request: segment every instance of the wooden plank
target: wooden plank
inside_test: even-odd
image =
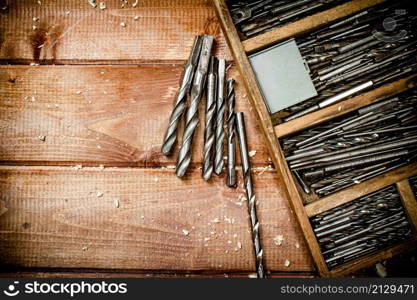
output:
[[[227,188],[222,180],[206,184],[201,178],[200,171],[195,169],[186,181],[176,178],[173,170],[166,169],[86,168],[77,171],[67,167],[14,167],[2,166],[0,170],[0,196],[8,210],[0,219],[0,265],[4,268],[72,268],[132,270],[181,270],[186,271],[207,270],[218,272],[253,271],[255,267],[246,203],[242,197],[244,191],[241,186],[236,190]],[[288,221],[291,217],[281,190],[271,183],[276,180],[275,172],[267,172],[261,175],[255,174],[254,179],[259,205],[259,213],[268,269],[272,271],[311,271],[311,262],[302,243],[300,234],[293,224]],[[286,238],[281,246],[272,245],[274,236],[281,234]],[[288,268],[283,264],[287,258],[292,263]],[[242,248],[238,250],[238,242],[242,243]],[[296,243],[301,245],[298,249]]]
[[[289,170],[286,165],[285,158],[275,135],[272,121],[257,82],[256,78],[233,23],[226,4],[224,0],[213,0],[216,10],[218,16],[236,64],[239,70],[242,75],[242,79],[248,93],[248,98],[256,114],[258,123],[260,126],[268,146],[269,153],[271,154],[272,160],[277,169],[278,174],[277,178],[279,183],[283,184],[285,197],[291,200],[290,204],[297,218],[299,224],[304,233],[304,236],[310,249],[310,253],[313,255],[315,263],[324,275],[327,271],[327,267],[321,254],[320,249],[304,209],[302,200],[295,186],[295,182]]]
[[[408,218],[414,233],[414,234],[417,239],[417,203],[416,198],[413,191],[408,179],[406,179],[396,183],[396,186],[399,193],[400,194],[403,205],[407,213]]]
[[[0,272],[0,278],[89,278],[93,279],[98,278],[172,278],[253,278],[257,274],[252,272],[217,273],[205,272],[194,272],[190,273],[172,272],[165,272],[149,273],[137,271],[138,272],[97,270],[35,270],[29,269],[27,270],[18,270],[14,271]],[[268,278],[313,278],[314,274],[307,272],[273,272],[268,275]]]
[[[172,108],[172,104],[179,87],[179,80],[183,69],[182,66],[161,65],[145,66],[0,66],[0,113],[2,117],[0,121],[0,160],[7,164],[56,165],[70,165],[79,164],[96,166],[102,164],[109,166],[146,166],[151,167],[175,164],[176,155],[167,158],[160,153],[160,148]],[[264,165],[268,163],[268,151],[265,145],[245,97],[245,92],[241,84],[241,78],[235,68],[231,68],[228,75],[237,79],[237,111],[247,111],[249,144],[251,150],[258,151],[253,159],[255,164]],[[193,156],[194,166],[202,162],[203,134],[204,126],[200,125],[197,136]],[[45,136],[45,141],[40,141],[39,136]],[[201,114],[201,124],[203,124],[203,114]]]
[[[209,0],[141,0],[137,7],[132,7],[132,1],[121,9],[122,1],[106,1],[107,9],[103,10],[90,6],[88,2],[75,0],[59,1],[43,0],[40,6],[37,1],[27,0],[20,1],[9,1],[9,8],[1,14],[0,23],[0,60],[12,62],[28,63],[34,61],[48,63],[66,63],[88,61],[114,63],[131,61],[136,63],[141,61],[182,60],[187,60],[195,35],[205,33],[214,35],[217,43],[217,55],[230,59],[230,55]],[[35,23],[32,18],[40,18]],[[122,21],[126,27],[121,26]],[[136,21],[135,16],[140,17]]]
[[[242,42],[244,49],[247,53],[252,53],[285,40],[296,37],[330,23],[341,18],[345,17],[385,1],[386,0],[353,0],[325,11],[312,15],[297,21],[249,39]]]
[[[349,202],[353,200],[364,196],[412,176],[417,175],[417,163],[414,163],[400,168],[384,174],[346,189],[321,199],[306,206],[305,208],[309,217],[312,217],[326,211]]]
[[[302,117],[275,126],[275,132],[279,139],[281,138],[320,124],[356,110],[360,108],[382,100],[400,93],[415,87],[417,83],[417,75],[412,75],[394,82],[380,87],[352,98],[314,112]]]

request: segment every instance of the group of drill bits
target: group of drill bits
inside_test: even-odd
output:
[[[242,39],[247,39],[271,30],[296,21],[302,18],[327,9],[347,1],[348,0],[298,0],[292,1],[286,0],[282,1],[270,0],[229,0],[227,3],[234,22]]]
[[[373,193],[325,212],[311,218],[311,223],[325,260],[330,269],[350,261],[357,259],[371,253],[397,244],[412,237],[409,223],[398,193],[394,186],[390,186]]]
[[[341,117],[282,140],[282,144],[288,164],[304,191],[309,195],[312,189],[318,197],[323,197],[411,163],[417,161],[417,89],[400,94],[396,97],[380,101]]]
[[[412,6],[414,1],[403,0],[399,1],[388,1],[381,5],[365,10],[301,37],[296,40],[299,49],[309,69],[310,75],[318,93],[318,96],[302,102],[286,109],[283,120],[285,122],[292,120],[372,89],[416,73],[417,69],[417,15]]]
[[[239,144],[244,182],[248,203],[248,210],[250,217],[254,250],[256,257],[256,264],[258,277],[265,277],[263,266],[263,252],[260,241],[259,226],[256,210],[256,201],[251,173],[251,169],[244,116],[242,112],[235,113],[235,92],[233,79],[226,80],[226,60],[211,56],[214,41],[212,35],[196,36],[190,56],[185,68],[179,92],[176,97],[168,128],[166,132],[161,150],[163,154],[168,156],[172,153],[177,140],[178,131],[181,120],[185,115],[184,131],[176,166],[176,173],[178,177],[184,177],[191,163],[193,138],[199,123],[199,109],[200,103],[205,93],[205,123],[202,176],[207,182],[211,178],[213,173],[220,176],[225,168],[224,157],[225,140],[227,145],[227,186],[237,188],[236,161],[236,143]]]

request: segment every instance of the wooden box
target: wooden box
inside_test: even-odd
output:
[[[417,75],[409,76],[344,101],[291,121],[274,126],[271,115],[269,113],[248,58],[249,55],[270,46],[289,39],[298,37],[327,24],[383,2],[385,0],[354,0],[308,17],[249,39],[241,41],[233,22],[225,0],[213,0],[215,8],[236,64],[240,72],[250,100],[268,146],[271,157],[278,173],[278,179],[285,183],[287,195],[300,226],[320,276],[327,277],[341,277],[360,269],[371,265],[417,246],[417,202],[408,179],[417,174],[417,163],[397,169],[308,204],[310,201],[294,179],[285,158],[279,142],[282,138],[346,114],[362,107],[412,88],[417,84]],[[309,219],[323,212],[393,184],[396,185],[409,219],[413,234],[412,238],[403,243],[360,258],[331,269],[326,264]]]

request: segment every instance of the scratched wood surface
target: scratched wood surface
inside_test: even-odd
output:
[[[171,168],[176,157],[165,158],[159,154],[159,148],[181,74],[181,65],[187,57],[195,35],[204,33],[213,34],[217,41],[216,54],[227,59],[232,59],[209,0],[139,0],[137,8],[131,0],[122,9],[120,1],[106,1],[107,9],[92,8],[85,0],[53,1],[8,1],[8,9],[0,11],[0,64],[0,114],[0,266],[4,275],[53,277],[68,276],[167,276],[249,276],[255,269],[243,188],[233,190],[226,188],[223,176],[205,184],[201,178],[201,125],[193,155],[193,168],[185,180],[178,180]],[[314,271],[311,260],[274,171],[266,170],[270,165],[267,151],[242,87],[237,85],[238,109],[247,113],[249,148],[258,152],[252,157],[266,267],[275,276],[310,276]],[[232,67],[228,73],[241,82],[236,69]],[[46,66],[28,66],[29,63],[39,63]]]
[[[50,63],[98,63],[102,61],[116,63],[124,62],[175,61],[188,59],[188,49],[192,44],[195,35],[205,33],[214,35],[217,43],[217,54],[227,58],[231,58],[220,28],[209,0],[139,0],[137,7],[132,7],[133,1],[127,1],[127,5],[122,8],[122,1],[104,1],[108,9],[102,10],[91,6],[87,0],[69,0],[63,1],[43,0],[41,6],[35,0],[21,0],[17,1],[9,1],[8,9],[0,15],[0,59],[7,61],[28,62],[41,60]],[[33,18],[39,18],[35,23]]]

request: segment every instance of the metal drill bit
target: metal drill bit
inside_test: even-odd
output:
[[[224,150],[225,129],[224,127],[226,107],[225,96],[225,85],[226,65],[226,61],[223,59],[219,59],[218,66],[218,84],[217,93],[216,116],[216,141],[215,139],[216,146],[215,157],[214,170],[215,174],[219,175],[222,173],[224,165],[224,158],[223,160]]]
[[[205,122],[204,144],[203,173],[203,177],[206,181],[211,178],[214,166],[213,163],[214,156],[215,136],[215,123],[216,101],[217,77],[217,58],[211,57],[207,83],[206,111]]]
[[[161,151],[165,155],[169,155],[172,151],[177,138],[177,131],[179,122],[185,110],[186,106],[187,95],[191,87],[196,66],[197,66],[202,44],[203,37],[198,35],[195,39],[190,56],[186,65],[183,76],[180,90],[175,100],[174,108],[171,115],[170,119],[169,126],[165,135]]]
[[[227,185],[230,187],[237,187],[236,166],[236,146],[235,142],[236,136],[236,115],[234,110],[235,108],[235,97],[234,80],[230,78],[227,82],[227,99],[228,111],[227,126],[228,130],[227,147],[227,158],[228,156],[227,165]]]
[[[259,230],[259,222],[257,217],[256,208],[256,200],[252,181],[251,172],[251,168],[248,149],[246,131],[244,118],[244,114],[240,112],[236,116],[237,133],[240,147],[241,158],[242,162],[242,168],[244,180],[244,184],[248,200],[248,209],[250,217],[251,223],[252,236],[256,258],[256,262],[257,272],[259,278],[263,278],[265,277],[263,265],[263,250],[261,244]]]
[[[199,122],[198,111],[200,102],[204,89],[213,43],[213,37],[205,34],[203,41],[198,67],[194,76],[194,80],[191,92],[191,97],[190,106],[187,112],[186,117],[184,134],[181,148],[180,149],[177,160],[176,171],[177,176],[182,177],[185,175],[191,161],[191,147],[194,134]]]

